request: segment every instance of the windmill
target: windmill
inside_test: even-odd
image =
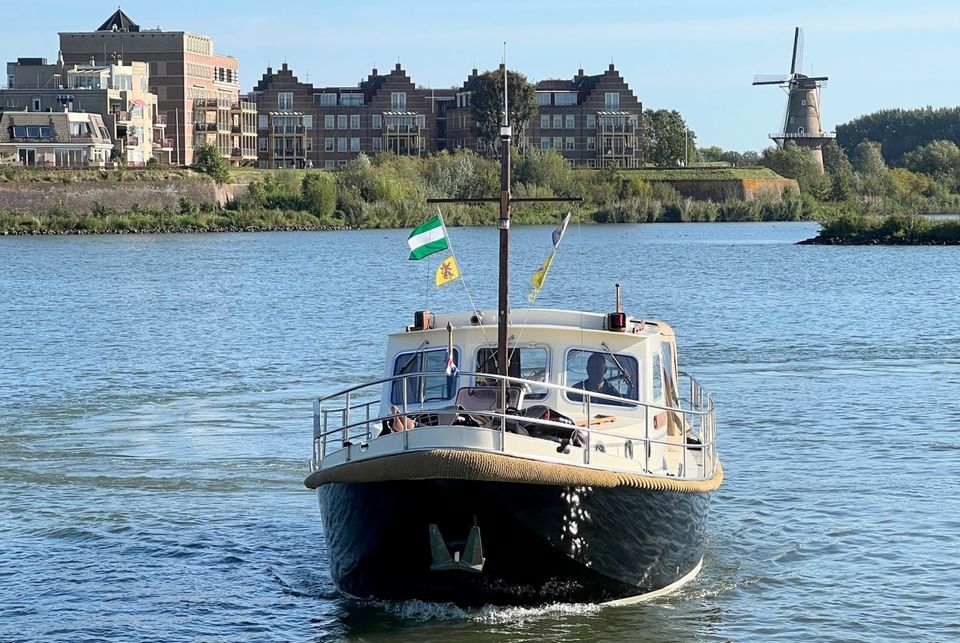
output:
[[[781,132],[769,135],[781,149],[787,141],[793,141],[808,150],[823,169],[822,148],[827,142],[835,137],[834,133],[823,131],[819,105],[819,89],[829,78],[825,76],[810,77],[800,73],[802,59],[803,33],[801,27],[796,27],[790,71],[788,75],[774,76],[755,76],[752,85],[777,85],[784,89],[788,95],[786,111]]]

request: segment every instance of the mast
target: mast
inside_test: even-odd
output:
[[[428,198],[426,203],[490,203],[500,201],[498,225],[499,233],[498,312],[497,375],[509,377],[508,358],[509,296],[509,255],[511,216],[511,203],[516,202],[529,202],[533,203],[556,202],[581,203],[582,197],[531,197],[511,198],[511,150],[512,128],[509,121],[508,80],[508,73],[506,65],[506,43],[504,43],[504,62],[499,66],[503,73],[504,101],[503,115],[500,130],[501,180],[500,196],[459,199],[453,198]]]
[[[511,214],[510,200],[511,166],[511,152],[510,148],[512,131],[509,122],[507,69],[505,63],[500,66],[503,72],[504,94],[504,111],[500,131],[501,181],[499,217],[498,221],[499,237],[499,271],[498,343],[497,354],[498,374],[505,377],[509,375],[507,346],[508,338],[509,308],[509,249]]]

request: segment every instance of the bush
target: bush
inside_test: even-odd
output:
[[[325,173],[316,170],[304,176],[301,186],[302,205],[314,214],[321,217],[328,217],[336,210],[337,200],[337,193],[335,184],[331,177]]]

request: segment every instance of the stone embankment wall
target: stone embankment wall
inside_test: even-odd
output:
[[[748,201],[761,198],[779,200],[783,198],[785,192],[789,190],[799,193],[799,187],[795,179],[778,178],[778,179],[682,179],[673,180],[667,179],[661,181],[672,186],[682,196],[700,200],[710,200],[716,202],[720,202],[728,200],[744,200]]]
[[[235,185],[217,186],[213,181],[195,180],[179,180],[145,181],[82,181],[66,183],[42,182],[0,182],[0,212],[41,215],[57,209],[62,209],[72,214],[87,214],[99,205],[121,212],[129,212],[135,209],[179,209],[181,198],[186,198],[198,204],[217,204],[222,206],[247,191],[247,185]]]

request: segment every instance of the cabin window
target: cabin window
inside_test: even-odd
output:
[[[548,352],[545,348],[529,346],[525,347],[510,347],[509,352],[509,361],[508,376],[534,381],[545,382],[548,362]],[[497,347],[485,347],[478,350],[476,360],[476,372],[495,374],[499,371],[497,365]],[[549,391],[544,387],[531,386],[531,390],[524,396],[526,400],[544,399]],[[476,377],[476,386],[496,386],[500,383],[498,379],[491,378]]]
[[[573,388],[580,388],[634,400],[638,399],[639,382],[638,375],[638,363],[635,357],[621,354],[613,354],[603,351],[594,351],[579,349],[570,349],[566,359],[566,385]],[[602,383],[598,383],[591,375],[594,368],[599,368],[598,364],[602,364]],[[567,399],[573,402],[585,401],[582,395],[574,393],[566,393]],[[591,404],[618,404],[595,397],[591,399]]]
[[[406,402],[408,406],[418,405],[424,402],[452,399],[457,389],[458,376],[447,376],[445,371],[447,358],[446,348],[398,354],[396,358],[393,372],[394,376],[417,373],[436,373],[438,374],[418,377],[410,377],[393,382],[391,394],[391,403],[400,405],[404,404],[403,382],[406,382]],[[459,367],[459,351],[454,348],[454,362]]]

